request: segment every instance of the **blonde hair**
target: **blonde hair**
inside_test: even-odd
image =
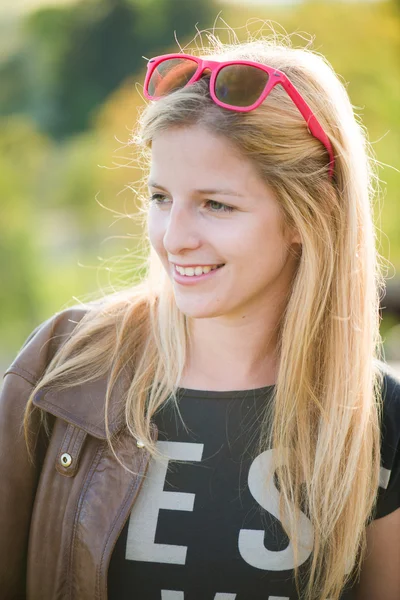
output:
[[[222,109],[210,100],[206,79],[144,107],[131,143],[148,163],[152,140],[159,132],[174,127],[198,125],[229,140],[255,167],[276,193],[285,225],[296,228],[302,238],[302,250],[279,329],[279,370],[270,407],[265,413],[260,432],[258,453],[273,447],[274,472],[280,487],[280,520],[294,547],[295,564],[299,564],[299,506],[307,512],[315,534],[312,561],[301,597],[307,600],[337,600],[351,573],[359,577],[366,548],[366,527],[376,506],[380,463],[380,433],[382,374],[377,367],[382,355],[379,313],[380,292],[384,287],[384,278],[380,270],[373,223],[374,173],[375,160],[364,129],[355,116],[346,89],[326,59],[309,49],[295,49],[289,42],[265,37],[243,43],[222,44],[215,35],[208,35],[209,44],[200,54],[220,60],[235,58],[259,61],[284,71],[309,104],[332,142],[336,161],[334,181],[328,179],[328,155],[323,145],[309,133],[304,119],[280,85],[257,110],[243,114]],[[105,297],[99,305],[90,309],[48,366],[47,371],[32,392],[25,414],[26,439],[34,394],[44,386],[58,388],[74,386],[109,374],[105,413],[109,444],[114,444],[108,429],[109,393],[122,370],[131,374],[131,383],[123,400],[126,426],[133,436],[143,441],[155,460],[160,455],[150,434],[151,419],[159,407],[168,400],[179,412],[176,390],[186,363],[190,321],[175,304],[172,284],[154,250],[148,246],[147,275],[134,287]],[[295,566],[296,585],[300,595],[299,572]],[[143,195],[143,215],[147,210]]]

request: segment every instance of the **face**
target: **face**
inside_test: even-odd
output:
[[[157,135],[152,144],[152,161],[149,182],[150,203],[148,217],[149,238],[171,280],[178,308],[189,317],[235,319],[262,312],[272,302],[278,303],[286,294],[295,270],[294,259],[287,248],[293,243],[299,244],[300,238],[294,233],[283,235],[281,215],[276,197],[259,175],[251,162],[234,150],[226,139],[216,136],[197,126],[168,130]],[[225,265],[210,274],[192,278],[176,273],[175,265]]]

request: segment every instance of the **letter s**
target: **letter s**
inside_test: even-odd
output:
[[[283,551],[271,551],[264,547],[264,530],[241,529],[239,533],[238,548],[243,559],[252,566],[259,569],[272,571],[291,570],[295,567],[293,548],[291,542]],[[267,477],[273,470],[272,457],[273,448],[262,453],[255,458],[249,470],[248,483],[250,492],[259,505],[279,520],[279,492],[273,483],[273,478],[269,479],[268,488],[266,485]],[[299,544],[299,566],[305,562],[312,552],[313,546],[313,528],[311,522],[304,513],[300,511],[299,531],[300,535]]]

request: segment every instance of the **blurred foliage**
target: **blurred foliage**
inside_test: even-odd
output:
[[[84,131],[88,128],[92,109],[102,103],[125,79],[144,65],[143,55],[154,53],[173,43],[174,30],[179,37],[191,33],[196,22],[204,27],[211,14],[211,0],[205,0],[192,2],[185,0],[147,0],[141,3],[130,0],[84,0],[63,8],[52,6],[41,9],[28,16],[24,24],[20,50],[1,65],[0,80],[5,81],[4,91],[0,96],[0,113],[6,114],[15,110],[15,106],[31,115],[43,131],[58,139],[63,139],[74,133]]]
[[[247,39],[248,33],[271,35],[270,22],[278,34],[297,32],[291,42],[296,46],[306,46],[311,36],[315,38],[312,48],[325,56],[345,83],[355,110],[366,128],[377,158],[383,165],[379,171],[382,189],[380,202],[376,208],[380,252],[398,268],[400,264],[400,213],[398,206],[400,155],[400,11],[395,2],[357,4],[311,2],[288,8],[245,5],[212,4],[212,0],[84,0],[68,6],[44,8],[30,14],[17,26],[11,51],[0,56],[0,199],[3,217],[0,222],[0,273],[2,284],[0,291],[0,371],[14,355],[31,329],[54,312],[75,302],[74,298],[84,299],[134,278],[135,236],[139,231],[137,222],[117,216],[135,211],[135,182],[142,176],[127,142],[143,102],[141,91],[147,57],[180,50],[174,37],[187,50],[197,44],[196,29],[211,28],[222,8],[222,20],[214,30],[222,41],[233,41],[235,32],[240,40]]]

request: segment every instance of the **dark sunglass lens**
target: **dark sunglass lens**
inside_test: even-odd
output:
[[[148,84],[148,92],[150,96],[158,97],[170,94],[172,92],[185,86],[194,75],[198,66],[196,62],[189,59],[168,59],[160,63],[154,70]]]
[[[254,66],[248,65],[229,65],[221,69],[217,76],[215,84],[215,93],[218,99],[222,102],[229,105],[243,107],[251,106],[257,101],[265,88],[269,78],[268,73]]]

